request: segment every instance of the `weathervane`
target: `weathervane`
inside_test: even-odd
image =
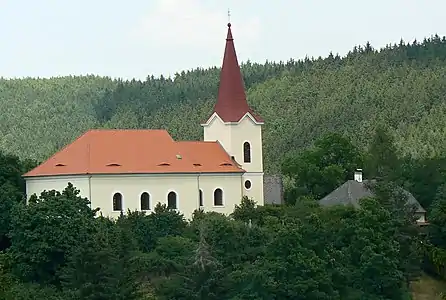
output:
[[[230,11],[228,8],[228,23],[230,23],[230,18],[231,16]]]

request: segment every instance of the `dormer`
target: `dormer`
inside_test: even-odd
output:
[[[116,163],[110,163],[105,166],[110,167],[117,167],[122,166],[120,164]]]

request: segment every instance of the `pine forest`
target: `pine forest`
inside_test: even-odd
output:
[[[131,210],[114,220],[97,215],[88,199],[82,198],[76,186],[69,185],[62,191],[47,191],[31,197],[29,204],[25,204],[25,183],[22,175],[91,128],[167,129],[175,140],[199,140],[203,138],[200,124],[211,112],[217,96],[220,68],[198,69],[181,72],[172,78],[148,76],[145,81],[135,80],[127,81],[92,75],[45,78],[0,79],[0,299],[17,300],[183,299],[230,300],[254,299],[353,300],[401,300],[446,299],[446,37],[434,36],[407,44],[404,40],[377,50],[370,44],[355,47],[343,57],[330,53],[325,57],[259,64],[248,61],[241,65],[249,105],[265,119],[263,133],[265,174],[280,174],[285,180],[285,204],[260,206],[245,197],[229,216],[196,210],[191,220],[159,203],[151,215]],[[377,179],[374,196],[362,200],[358,209],[347,206],[323,208],[316,202],[351,178],[353,169],[363,165],[364,176]],[[427,211],[428,226],[420,226],[415,222],[413,208],[407,207],[407,195],[398,192],[398,186],[410,191]]]

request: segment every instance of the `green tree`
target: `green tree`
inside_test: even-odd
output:
[[[387,128],[381,125],[377,127],[369,149],[369,155],[367,163],[367,173],[370,178],[377,178],[385,180],[394,180],[398,178],[400,174],[400,161],[397,155],[394,139]]]
[[[429,232],[429,240],[434,246],[439,247],[446,249],[446,184],[443,184],[438,190],[434,201],[433,202],[429,216],[429,222],[430,224],[428,228]]]
[[[0,252],[10,246],[10,241],[7,235],[10,229],[11,215],[11,209],[15,204],[24,202],[25,187],[25,183],[21,175],[30,169],[35,163],[27,161],[22,161],[16,156],[6,154],[0,151]]]
[[[370,186],[381,206],[387,210],[390,214],[388,225],[390,230],[388,234],[392,234],[392,236],[398,243],[401,260],[399,266],[405,277],[406,283],[419,275],[421,262],[420,241],[420,232],[419,227],[416,223],[415,211],[416,207],[414,203],[409,202],[409,195],[399,186],[393,182],[381,181]]]
[[[59,284],[59,279],[56,274],[60,267],[66,263],[66,255],[80,243],[89,238],[89,232],[94,228],[96,209],[90,209],[90,200],[78,196],[80,192],[70,183],[61,193],[55,190],[42,192],[40,196],[32,195],[28,205],[22,203],[17,205],[13,209],[10,234],[11,246],[8,250],[11,260],[12,268],[15,274],[24,281]]]
[[[130,270],[133,268],[128,257],[124,256],[120,252],[119,241],[115,240],[120,234],[116,232],[121,230],[115,225],[107,228],[103,221],[98,220],[95,230],[88,239],[75,246],[68,257],[66,266],[62,269],[60,275],[65,294],[70,299],[85,299],[89,300],[104,299],[130,299],[140,299],[140,293],[136,274],[132,276]]]
[[[354,170],[361,167],[363,162],[363,157],[360,151],[346,138],[338,134],[333,133],[324,136],[319,140],[315,142],[314,147],[307,150],[296,156],[291,156],[285,159],[282,165],[282,172],[294,180],[294,186],[292,190],[288,192],[287,202],[293,205],[298,197],[307,196],[317,199],[322,198],[341,184],[351,178]]]

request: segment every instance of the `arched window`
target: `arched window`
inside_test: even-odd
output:
[[[115,193],[113,196],[113,211],[122,211],[122,194],[120,193]]]
[[[203,192],[200,188],[199,193],[199,205],[200,207],[204,206],[203,199]]]
[[[149,210],[150,210],[150,197],[149,193],[145,192],[143,192],[140,197],[140,206],[142,211]]]
[[[171,191],[171,193],[170,191],[167,198],[168,202],[167,205],[168,209],[177,209],[177,194],[175,192]]]
[[[217,188],[214,192],[214,206],[223,206],[223,191],[219,188]]]
[[[251,146],[249,142],[245,142],[243,145],[243,151],[244,163],[250,163],[251,161]]]

